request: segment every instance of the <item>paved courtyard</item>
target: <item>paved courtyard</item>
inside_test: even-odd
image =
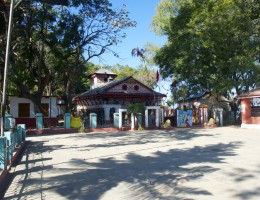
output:
[[[249,130],[236,127],[222,127],[210,129],[187,129],[159,130],[128,132],[102,133],[81,133],[28,137],[29,145],[19,165],[13,169],[14,177],[13,181],[5,195],[5,199],[25,199],[30,200],[47,199],[73,199],[94,200],[98,199],[107,200],[139,200],[148,199],[191,200],[204,200],[260,199],[260,130]]]

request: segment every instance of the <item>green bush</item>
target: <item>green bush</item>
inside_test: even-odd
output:
[[[143,104],[139,103],[135,104],[133,104],[128,106],[127,112],[128,114],[132,114],[133,113],[135,115],[138,113],[144,114],[145,110],[145,106]]]

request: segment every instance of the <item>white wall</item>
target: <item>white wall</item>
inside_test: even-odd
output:
[[[11,116],[17,118],[18,116],[18,107],[19,103],[30,103],[30,118],[34,118],[35,117],[34,108],[33,104],[31,100],[25,98],[21,98],[13,96],[9,96],[10,106],[10,112]],[[56,117],[58,114],[58,107],[56,103],[56,97],[43,97],[41,103],[48,103],[49,105],[49,117]]]

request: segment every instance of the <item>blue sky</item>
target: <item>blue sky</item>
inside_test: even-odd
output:
[[[128,65],[132,67],[136,67],[143,63],[141,61],[139,57],[132,57],[131,54],[132,49],[138,47],[143,48],[147,42],[153,43],[159,46],[163,45],[165,40],[163,36],[158,36],[149,29],[150,23],[151,25],[152,18],[155,14],[156,10],[156,6],[161,0],[139,0],[141,1],[133,0],[110,0],[114,8],[122,8],[124,3],[126,5],[126,9],[129,11],[129,15],[130,19],[137,22],[137,26],[127,29],[124,31],[128,36],[120,43],[112,49],[118,53],[120,58],[117,58],[111,54],[108,53],[103,55],[101,58],[105,60],[99,61],[98,59],[92,60],[95,64],[106,65],[116,65],[114,64]]]
[[[102,62],[97,59],[91,61],[94,63],[100,65],[110,65],[110,66],[118,64],[123,65],[128,65],[132,67],[137,67],[142,64],[144,64],[139,57],[133,57],[131,54],[132,49],[137,47],[140,48],[144,48],[145,44],[149,42],[154,44],[158,46],[162,46],[165,41],[165,37],[156,35],[155,33],[150,30],[150,25],[152,21],[152,17],[156,14],[156,7],[160,0],[110,0],[114,8],[122,8],[122,5],[125,4],[126,8],[129,12],[129,16],[131,20],[137,21],[137,26],[124,30],[127,35],[125,39],[119,44],[112,49],[119,54],[119,58],[115,57],[110,53],[104,54],[102,57]],[[170,96],[169,85],[169,81],[164,81],[160,80],[155,88],[154,87],[155,91],[162,93],[167,95],[167,100]],[[156,70],[159,68],[156,66],[148,66],[154,70]]]

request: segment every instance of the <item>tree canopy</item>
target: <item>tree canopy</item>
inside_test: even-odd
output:
[[[124,8],[117,10],[113,9],[112,4],[107,0],[70,0],[66,6],[58,5],[51,5],[42,1],[33,0],[29,1],[23,1],[16,9],[14,15],[12,46],[10,57],[10,62],[11,68],[9,76],[12,84],[9,84],[9,90],[23,97],[31,99],[34,103],[36,112],[41,109],[40,105],[42,95],[54,95],[61,94],[66,97],[66,102],[70,105],[73,94],[79,90],[79,80],[83,80],[86,75],[84,73],[89,65],[87,63],[94,57],[98,57],[107,51],[111,51],[110,47],[121,42],[125,37],[124,29],[135,26],[135,22],[130,20],[128,16],[128,11]],[[9,13],[9,6],[7,2],[0,0],[0,19],[2,26],[0,28],[0,63],[1,75],[3,74],[4,58],[8,17]]]
[[[111,66],[107,66],[105,67],[117,74],[117,79],[119,79],[123,78],[127,76],[131,76],[133,77],[142,83],[151,88],[155,88],[153,87],[157,84],[156,77],[156,71],[148,68],[146,65],[141,65],[137,67],[133,67],[126,65],[122,65],[116,64],[118,65]]]
[[[158,6],[156,15],[154,16],[152,26],[155,31],[160,34],[167,35],[168,41],[160,50],[156,51],[155,62],[159,65],[161,74],[165,77],[174,76],[176,81],[180,82],[185,81],[190,90],[200,91],[205,90],[212,91],[218,94],[229,92],[234,88],[237,94],[260,85],[259,45],[259,18],[260,14],[259,1],[253,0],[224,0],[220,1],[210,0],[163,0]],[[161,15],[164,11],[167,15]]]

